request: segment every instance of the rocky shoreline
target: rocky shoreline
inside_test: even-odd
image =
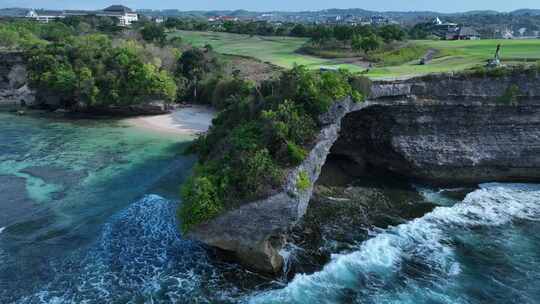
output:
[[[291,233],[305,214],[313,192],[313,188],[329,155],[338,155],[349,160],[350,166],[359,173],[366,170],[386,171],[403,177],[442,185],[475,184],[487,181],[529,181],[540,180],[540,159],[537,155],[540,150],[540,78],[538,74],[524,76],[518,73],[505,76],[495,79],[477,76],[467,78],[446,76],[443,82],[437,77],[406,80],[402,83],[390,82],[378,82],[373,85],[371,99],[361,104],[352,104],[348,101],[338,102],[321,120],[324,126],[319,134],[317,143],[303,163],[292,170],[282,192],[269,198],[249,203],[194,228],[189,237],[231,253],[245,266],[263,272],[278,273],[282,271],[284,262],[282,251]],[[499,102],[500,95],[513,85],[519,85],[518,105],[509,105]],[[310,185],[306,190],[300,191],[295,187],[299,172],[308,172]],[[444,92],[456,92],[461,94],[444,96]],[[484,95],[481,90],[482,86],[486,86]]]

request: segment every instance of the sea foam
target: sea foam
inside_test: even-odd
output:
[[[299,274],[283,289],[261,293],[246,301],[250,303],[345,303],[357,301],[364,303],[467,303],[464,299],[450,297],[445,291],[446,285],[452,284],[452,278],[461,272],[460,262],[456,259],[451,237],[479,227],[485,227],[503,225],[515,219],[538,220],[540,216],[540,185],[491,183],[481,185],[480,189],[469,194],[462,202],[450,207],[438,207],[423,217],[398,226],[392,227],[361,244],[356,252],[333,255],[332,260],[319,272],[309,275]]]

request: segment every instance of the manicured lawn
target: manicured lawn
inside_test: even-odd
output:
[[[410,43],[418,45],[420,49],[435,49],[439,51],[435,59],[426,65],[419,65],[417,59],[399,65],[374,67],[367,75],[372,78],[379,79],[403,78],[431,73],[458,71],[478,65],[485,64],[486,60],[493,57],[497,44],[502,44],[501,55],[504,63],[533,62],[540,60],[540,39],[534,40],[488,40],[466,41],[411,41]],[[359,72],[365,69],[355,64],[341,64],[338,59],[325,59],[296,53],[296,50],[306,42],[308,38],[278,37],[269,37],[253,36],[225,33],[184,31],[177,31],[169,35],[179,35],[187,42],[199,47],[209,44],[213,46],[216,51],[220,53],[253,57],[282,67],[289,68],[295,64],[301,64],[317,70],[320,66],[342,67],[354,72]]]
[[[359,71],[363,70],[361,67],[349,64],[339,64],[331,59],[324,59],[296,53],[295,51],[301,47],[308,39],[306,38],[282,37],[272,37],[254,36],[226,33],[206,32],[184,31],[178,31],[169,35],[180,35],[184,41],[190,43],[195,46],[200,47],[209,44],[220,53],[253,57],[286,68],[290,68],[295,64],[304,65],[316,69],[322,66],[328,66],[343,67],[353,71]]]
[[[473,67],[473,66],[485,64],[487,59],[493,58],[497,44],[501,44],[501,55],[503,63],[510,64],[526,62],[535,62],[540,60],[540,39],[533,40],[488,40],[466,41],[413,41],[420,46],[439,50],[439,55],[431,62],[427,65],[422,66],[418,64],[418,59],[404,64],[396,66],[387,66],[373,69],[368,75],[373,78],[403,78],[416,75],[439,72],[446,72],[457,71]]]

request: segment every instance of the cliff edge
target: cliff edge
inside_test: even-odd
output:
[[[305,213],[321,169],[330,153],[346,156],[355,163],[355,168],[373,167],[394,172],[403,176],[440,184],[477,183],[487,181],[521,181],[540,180],[540,72],[535,71],[514,71],[498,77],[479,75],[442,75],[417,78],[399,82],[378,82],[373,84],[370,99],[364,103],[356,104],[348,100],[336,103],[322,119],[324,125],[317,138],[316,143],[303,163],[290,172],[282,191],[270,197],[247,204],[223,214],[214,219],[193,228],[187,236],[234,254],[242,264],[259,271],[276,273],[281,271],[283,260],[280,251],[286,241],[288,231]],[[307,184],[302,187],[298,186],[301,179],[307,178]]]

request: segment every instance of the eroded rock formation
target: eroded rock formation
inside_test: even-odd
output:
[[[244,205],[195,228],[189,236],[210,245],[233,253],[243,264],[260,271],[269,272],[279,272],[284,260],[280,253],[288,231],[304,215],[311,196],[314,184],[329,153],[344,155],[354,161],[356,171],[368,166],[392,171],[406,177],[417,178],[437,183],[475,183],[487,181],[520,181],[540,179],[540,76],[536,73],[519,73],[497,78],[465,76],[432,76],[397,82],[380,82],[373,85],[370,101],[358,105],[349,102],[339,103],[322,119],[325,125],[321,131],[316,144],[305,161],[291,172],[281,193],[268,198]],[[500,98],[512,86],[518,86],[517,106],[501,103]],[[296,189],[299,172],[309,173],[310,186],[305,190]]]
[[[279,253],[285,241],[285,234],[292,225],[302,218],[306,211],[313,191],[313,186],[319,175],[332,146],[339,136],[342,118],[348,113],[368,105],[366,104],[357,104],[349,100],[336,103],[321,119],[326,124],[319,133],[316,143],[303,163],[290,172],[284,185],[282,191],[268,198],[244,205],[237,209],[228,212],[211,221],[195,227],[187,236],[201,241],[209,245],[234,253],[243,264],[258,271],[276,273],[280,271],[283,264],[283,258]],[[297,185],[300,174],[306,174],[309,179],[309,187],[300,190]]]
[[[35,101],[35,93],[27,86],[27,73],[25,63],[22,54],[18,52],[0,52],[0,106],[7,107],[18,107],[22,105],[32,105]]]

